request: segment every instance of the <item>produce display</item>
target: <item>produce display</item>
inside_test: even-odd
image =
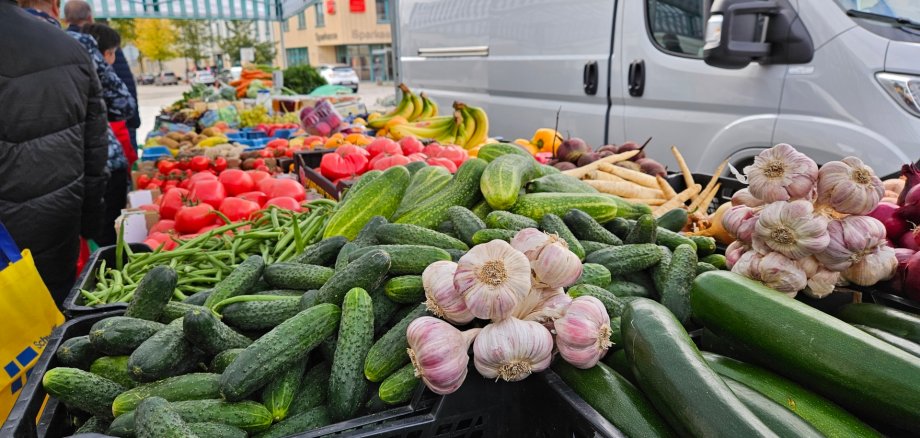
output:
[[[240,79],[230,82],[230,85],[236,88],[236,98],[242,98],[246,97],[251,98],[255,98],[259,90],[269,90],[273,84],[272,79],[272,74],[258,69],[250,68],[244,68],[241,73]]]

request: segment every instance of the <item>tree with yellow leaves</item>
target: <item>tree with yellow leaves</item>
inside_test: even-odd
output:
[[[137,19],[135,22],[135,43],[139,50],[145,58],[159,62],[162,70],[162,62],[176,57],[177,55],[173,49],[176,41],[176,34],[171,22],[163,19]]]

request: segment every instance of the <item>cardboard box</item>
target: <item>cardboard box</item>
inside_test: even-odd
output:
[[[159,221],[159,216],[158,212],[138,209],[123,209],[120,216],[116,219],[114,225],[117,231],[124,222],[124,240],[128,243],[141,243],[146,239],[150,229]]]

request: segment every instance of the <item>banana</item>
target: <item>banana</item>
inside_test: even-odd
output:
[[[487,115],[483,109],[476,107],[467,107],[468,114],[471,115],[475,122],[475,131],[468,137],[467,141],[463,146],[467,149],[471,149],[484,143],[488,138],[488,129],[489,125]]]
[[[432,100],[428,98],[426,94],[423,92],[419,94],[424,104],[424,109],[420,118],[421,119],[429,118],[438,116],[438,107],[436,103]]]
[[[375,118],[367,123],[369,127],[375,129],[383,128],[392,118],[399,116],[406,118],[407,120],[411,120],[410,117],[415,111],[413,97],[414,95],[408,87],[403,84],[399,84],[403,94],[399,103],[394,110],[384,115]]]
[[[470,136],[474,133],[475,127],[475,121],[472,116],[468,112],[468,110],[465,105],[461,104],[457,108],[457,112],[460,114],[461,120],[457,135],[455,139],[455,144],[464,148]]]
[[[410,98],[412,99],[413,109],[410,115],[405,118],[411,122],[416,121],[420,116],[424,109],[424,104],[422,100],[417,94],[411,93]]]
[[[403,124],[392,127],[390,131],[400,137],[411,135],[420,138],[438,138],[448,133],[453,129],[454,121],[454,116],[444,116],[434,118],[424,119],[414,123]]]

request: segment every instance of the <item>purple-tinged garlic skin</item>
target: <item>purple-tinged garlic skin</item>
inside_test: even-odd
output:
[[[816,163],[807,156],[797,151],[791,146],[787,144],[778,144],[772,148],[765,150],[755,157],[753,165],[745,167],[744,172],[748,179],[749,185],[748,189],[753,196],[767,203],[800,199],[808,199],[813,193],[818,176],[818,168]]]
[[[856,262],[842,272],[842,277],[855,284],[862,286],[870,286],[882,281],[891,279],[896,272],[898,263],[897,258],[893,249],[886,245],[882,245],[875,248],[873,252],[864,255]]]
[[[731,207],[725,214],[722,219],[722,226],[738,241],[747,245],[751,245],[754,232],[758,217],[754,209],[743,205]]]
[[[879,203],[884,196],[885,192],[883,184],[870,167],[865,165],[858,157],[847,157],[840,161],[832,161],[823,165],[819,171],[818,186],[818,202],[829,204],[837,212],[848,214],[863,215],[870,213]]]
[[[875,252],[876,248],[886,244],[886,231],[884,225],[876,219],[869,216],[848,216],[841,219],[831,221],[827,227],[829,242],[825,250],[814,255],[830,271],[844,271],[857,262],[865,255]]]
[[[425,292],[427,309],[436,316],[440,317],[454,324],[463,325],[471,322],[474,318],[461,294],[455,289],[454,278],[458,264],[448,261],[437,261],[426,268],[422,275],[422,281]]]
[[[610,339],[611,333],[610,318],[602,302],[592,296],[581,296],[573,300],[566,310],[565,315],[557,319],[554,323],[556,334],[556,346],[563,359],[580,369],[587,369],[593,367],[607,352],[612,343]]]
[[[510,382],[522,380],[532,373],[545,370],[551,362],[553,347],[553,336],[543,325],[532,321],[523,321],[513,317],[487,325],[482,329],[473,344],[474,360],[475,367],[483,377],[491,379],[502,379]]]
[[[743,189],[739,190],[732,195],[731,202],[732,206],[741,206],[741,205],[753,208],[759,207],[764,205],[764,202],[751,194],[748,188]]]
[[[449,394],[455,391],[461,386],[467,375],[469,358],[467,350],[481,329],[477,328],[462,332],[450,324],[440,319],[425,316],[418,318],[411,323],[407,329],[407,338],[409,346],[407,352],[415,369],[415,375],[421,379],[429,389],[438,394],[443,395]]]
[[[525,298],[531,288],[531,271],[530,262],[525,255],[512,247],[504,240],[494,240],[474,247],[460,258],[454,278],[454,285],[463,298],[471,314],[477,318],[497,321],[510,317],[517,304]]]
[[[753,232],[752,245],[755,250],[764,255],[775,251],[793,260],[797,260],[824,251],[829,242],[827,218],[814,214],[814,208],[811,202],[802,200],[787,202],[775,202],[765,207],[760,213]]]

